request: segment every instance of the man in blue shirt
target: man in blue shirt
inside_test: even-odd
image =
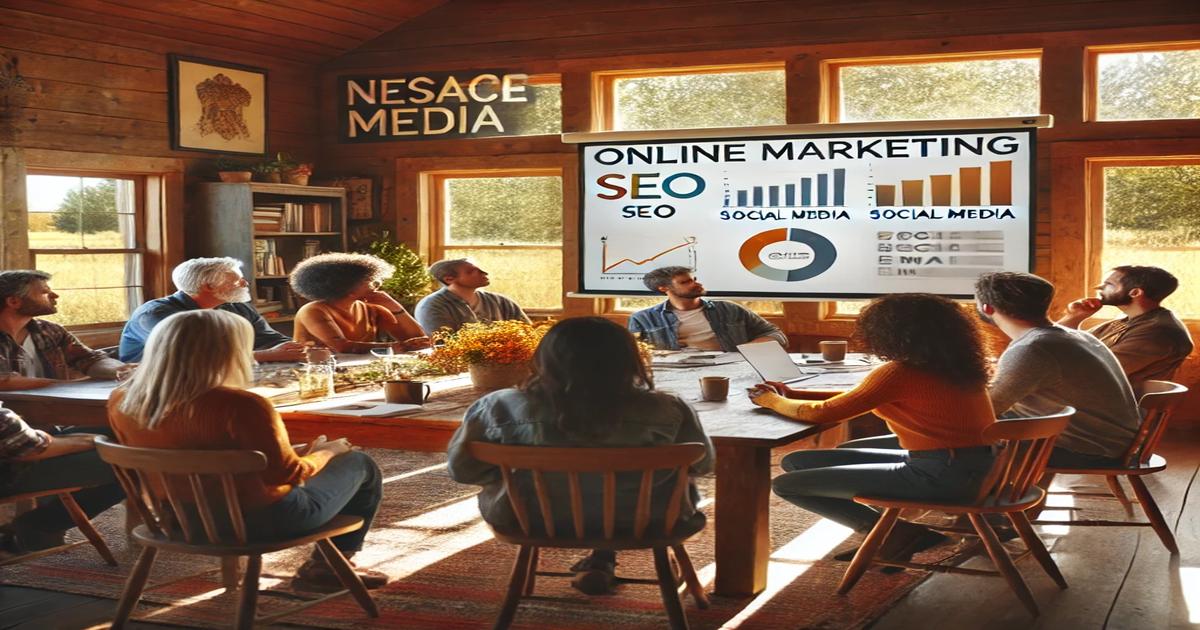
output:
[[[257,362],[286,361],[303,361],[305,346],[274,330],[249,302],[251,298],[247,282],[241,274],[241,261],[226,257],[222,258],[198,258],[185,261],[172,270],[172,280],[179,291],[171,295],[144,303],[131,315],[122,332],[119,348],[121,360],[127,362],[141,361],[145,343],[151,331],[160,321],[175,313],[199,309],[216,308],[236,314],[250,322],[254,330],[254,357]]]
[[[687,267],[673,266],[656,269],[644,275],[643,281],[649,289],[665,294],[668,298],[663,303],[634,313],[629,319],[628,328],[636,336],[660,349],[677,350],[685,347],[705,350],[736,351],[736,346],[743,343],[774,341],[787,349],[787,339],[780,329],[746,308],[733,302],[703,299],[706,290]]]

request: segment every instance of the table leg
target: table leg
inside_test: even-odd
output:
[[[769,518],[769,501],[771,489],[770,448],[763,447],[717,444],[716,451],[715,560],[716,564],[715,593],[722,596],[743,597],[755,595],[765,589],[770,551]]]

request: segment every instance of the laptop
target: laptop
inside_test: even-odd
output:
[[[813,378],[814,374],[803,374],[788,354],[779,344],[771,342],[744,343],[737,346],[737,350],[754,369],[764,381],[770,381],[781,382],[786,384]]]

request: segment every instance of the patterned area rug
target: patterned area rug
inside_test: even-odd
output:
[[[443,454],[369,450],[384,470],[385,501],[367,540],[367,548],[354,559],[358,564],[388,572],[395,581],[374,593],[382,616],[371,620],[346,596],[285,619],[289,625],[328,628],[489,628],[501,603],[516,548],[493,540],[475,505],[475,488],[456,484],[446,474]],[[773,551],[767,591],[754,599],[713,598],[709,610],[698,610],[689,599],[684,606],[693,628],[860,628],[874,620],[927,575],[911,571],[889,576],[870,571],[846,598],[834,593],[846,564],[830,560],[835,551],[847,548],[859,540],[846,530],[773,498],[771,509]],[[589,598],[571,589],[567,579],[543,577],[537,582],[537,599],[522,601],[513,628],[632,629],[665,627],[666,619],[656,585],[624,584],[614,596]],[[151,621],[193,627],[224,627],[231,623],[236,599],[221,588],[218,574],[195,575],[218,566],[211,560],[160,552],[149,583],[168,585],[145,593],[137,615]],[[0,582],[117,599],[136,554],[123,536],[123,511],[118,507],[100,516],[96,523],[122,564],[114,568],[103,564],[89,545],[0,571]],[[309,554],[308,548],[265,556],[260,615],[308,596],[291,591],[287,577]],[[713,578],[712,501],[703,503],[711,526],[687,547],[703,582],[710,586]],[[653,562],[649,551],[621,553],[617,574],[629,577],[654,577]],[[565,571],[579,554],[546,549],[541,565],[544,570]],[[924,554],[923,561],[954,560],[949,545]],[[712,479],[700,479],[704,495],[712,496]]]

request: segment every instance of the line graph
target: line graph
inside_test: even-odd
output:
[[[655,268],[672,265],[686,266],[695,270],[696,258],[695,248],[697,240],[694,236],[685,237],[683,241],[644,257],[637,256],[623,257],[610,263],[608,236],[601,236],[601,275],[611,279],[634,277],[639,278],[646,272]],[[629,243],[623,243],[625,251],[654,251],[654,248],[660,245],[637,243],[631,247]]]

